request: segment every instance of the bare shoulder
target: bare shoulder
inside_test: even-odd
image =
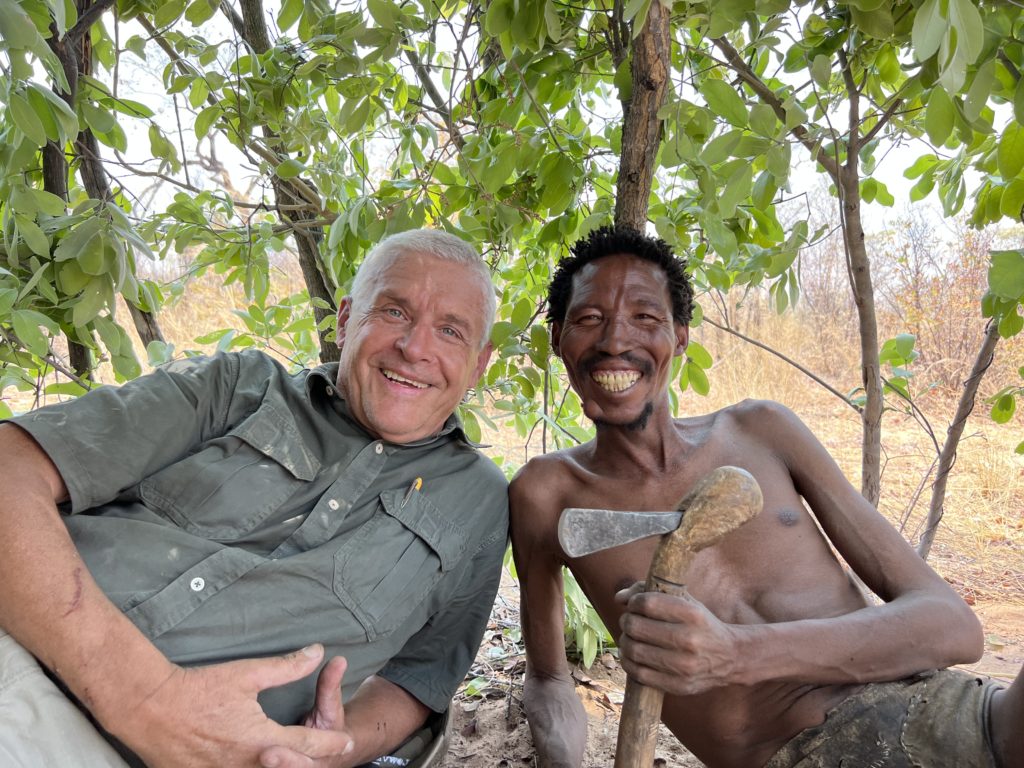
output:
[[[718,411],[716,422],[717,428],[734,432],[746,437],[769,445],[778,446],[784,444],[785,440],[810,436],[809,431],[797,415],[786,406],[778,402],[769,400],[746,399]]]
[[[519,471],[512,480],[509,487],[510,519],[513,541],[528,539],[544,541],[553,536],[561,510],[565,505],[565,499],[571,497],[579,476],[580,466],[579,448],[574,448],[533,457]]]
[[[556,506],[559,497],[567,490],[574,474],[573,469],[577,462],[571,450],[549,453],[531,458],[516,474],[509,485],[509,495],[512,515],[534,514],[547,508]]]

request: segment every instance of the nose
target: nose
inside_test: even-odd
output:
[[[430,359],[431,330],[426,323],[418,322],[412,322],[396,340],[395,346],[409,362],[415,362]]]
[[[601,334],[596,346],[598,350],[610,355],[618,355],[632,348],[632,336],[631,329],[626,319],[613,316],[607,318],[604,323]]]

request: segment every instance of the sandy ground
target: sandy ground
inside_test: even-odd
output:
[[[442,768],[536,768],[537,763],[528,727],[520,707],[524,664],[521,644],[518,640],[518,610],[513,587],[505,586],[496,604],[490,626],[470,677],[475,683],[463,687],[454,703],[453,738]],[[589,716],[588,744],[584,768],[609,768],[613,765],[618,721],[625,684],[625,676],[612,654],[605,654],[589,669],[575,668],[576,688]],[[976,601],[973,606],[985,629],[986,649],[982,660],[966,669],[1006,680],[1012,679],[1024,663],[1024,604]],[[690,754],[662,727],[653,768],[699,768],[703,764]]]

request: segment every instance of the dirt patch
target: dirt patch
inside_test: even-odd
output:
[[[521,709],[522,681],[525,663],[518,628],[518,601],[512,584],[504,587],[492,615],[491,623],[472,672],[453,703],[453,738],[442,768],[538,768],[528,725]],[[613,765],[618,724],[625,684],[625,675],[612,654],[605,654],[589,669],[573,668],[577,690],[588,716],[588,741],[584,768],[609,768]],[[1010,682],[1024,663],[1024,603],[977,600],[972,606],[983,623],[986,639],[985,656],[977,663],[963,668]],[[700,768],[703,764],[689,753],[663,726],[660,731],[654,768]]]

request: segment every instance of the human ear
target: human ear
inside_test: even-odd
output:
[[[352,303],[351,296],[346,296],[341,299],[337,315],[336,345],[339,349],[342,348],[345,340],[347,323],[351,315],[351,305]]]

